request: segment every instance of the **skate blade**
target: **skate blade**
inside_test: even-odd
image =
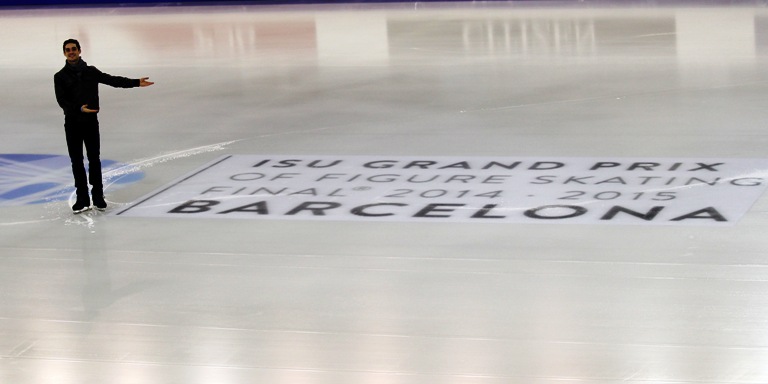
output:
[[[75,214],[79,214],[87,211],[91,209],[91,207],[88,207],[84,208],[80,210],[73,210],[74,215]]]

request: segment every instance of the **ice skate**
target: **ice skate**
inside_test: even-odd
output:
[[[104,194],[94,194],[92,197],[94,206],[97,210],[102,211],[106,210],[107,206],[107,204],[104,198]]]
[[[73,212],[74,214],[78,214],[86,211],[90,209],[90,199],[86,197],[78,197],[75,203],[72,207]]]

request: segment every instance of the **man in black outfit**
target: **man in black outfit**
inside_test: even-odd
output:
[[[64,112],[66,140],[74,177],[77,199],[72,208],[74,213],[79,213],[90,209],[90,200],[88,192],[88,179],[92,187],[91,193],[95,207],[103,211],[107,206],[104,196],[101,170],[99,125],[97,117],[99,110],[98,83],[120,88],[146,87],[155,84],[146,78],[133,79],[105,74],[81,59],[81,48],[78,40],[68,39],[63,44],[63,49],[66,60],[65,66],[54,75],[55,92],[58,103]],[[89,174],[87,177],[83,161],[83,144],[85,145],[89,166]]]

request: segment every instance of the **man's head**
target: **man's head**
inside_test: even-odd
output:
[[[77,40],[73,39],[69,39],[63,42],[63,52],[68,62],[75,62],[79,60],[81,52],[80,44]]]

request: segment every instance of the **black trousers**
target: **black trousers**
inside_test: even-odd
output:
[[[100,153],[100,142],[99,125],[96,114],[79,114],[76,116],[65,116],[65,129],[68,152],[71,161],[76,191],[78,197],[88,197],[88,180],[92,186],[94,194],[103,194],[103,186],[101,170]],[[89,165],[88,176],[83,162],[84,158],[83,146],[85,149]]]

